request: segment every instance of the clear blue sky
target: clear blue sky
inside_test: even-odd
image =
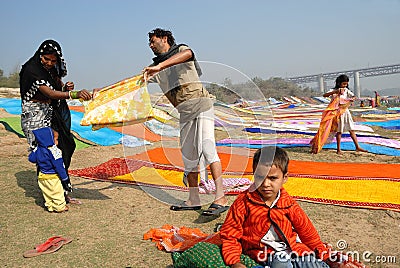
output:
[[[220,63],[238,70],[251,78],[257,76],[261,78],[298,76],[370,67],[400,63],[400,0],[329,0],[219,1],[206,0],[198,1],[181,1],[77,0],[2,0],[0,15],[1,39],[0,46],[0,67],[6,75],[18,69],[36,50],[42,41],[49,38],[57,40],[62,46],[69,73],[65,80],[74,81],[77,87],[90,89],[107,85],[139,73],[143,67],[151,63],[152,53],[148,46],[147,33],[154,28],[161,27],[172,31],[178,43],[186,43],[193,49],[198,60]],[[400,74],[361,79],[362,89],[400,88]],[[215,82],[223,82],[224,73],[216,71],[219,76]],[[331,80],[327,86],[333,86]]]

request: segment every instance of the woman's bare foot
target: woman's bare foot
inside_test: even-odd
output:
[[[342,155],[343,154],[341,150],[337,150],[337,154],[340,155]]]
[[[360,147],[358,148],[356,148],[356,152],[368,152],[368,151]]]

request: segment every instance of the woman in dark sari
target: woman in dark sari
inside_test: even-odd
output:
[[[59,132],[59,143],[58,147],[61,149],[64,162],[67,173],[76,144],[70,131],[71,127],[71,115],[65,99],[82,99],[87,100],[91,99],[91,93],[86,90],[77,91],[73,91],[74,85],[72,82],[62,83],[62,77],[66,76],[67,72],[60,45],[55,40],[46,40],[40,46],[33,56],[22,66],[20,73],[20,90],[22,103],[21,126],[29,145],[29,151],[33,150],[36,146],[35,138],[32,131],[39,128],[50,127]]]

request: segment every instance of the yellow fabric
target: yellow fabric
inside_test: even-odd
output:
[[[182,180],[183,172],[171,170],[165,170],[157,169],[149,167],[141,167],[141,168],[133,172],[127,174],[113,177],[115,180],[128,181],[132,181],[151,184],[157,185],[178,186],[183,186]]]
[[[137,182],[157,185],[170,186],[174,186],[185,187],[182,181],[183,176],[183,172],[179,171],[158,169],[153,168],[149,167],[141,167],[141,168],[133,172],[111,178],[112,179],[120,181],[133,181]],[[252,175],[246,175],[242,177],[252,180]],[[228,178],[233,177],[228,175],[223,175],[222,178]],[[209,179],[213,179],[211,175],[209,175]]]
[[[360,202],[381,203],[400,204],[400,182],[384,180],[344,180],[322,179],[308,178],[290,177],[284,186],[288,193],[293,196],[328,199],[334,200],[345,201]]]
[[[38,183],[44,197],[45,201],[45,205],[50,212],[55,211],[59,212],[65,210],[66,203],[64,195],[64,191],[60,180],[57,174],[44,174],[39,171],[38,179]]]
[[[290,177],[284,187],[292,196],[327,199],[342,201],[360,202],[381,203],[400,204],[400,182],[384,180],[343,180],[306,178],[296,177]],[[184,187],[182,180],[183,172],[177,171],[157,169],[149,167],[143,167],[131,173],[114,177],[112,179],[123,181],[132,181],[160,185],[177,186]],[[252,181],[252,175],[244,176]],[[222,176],[226,178],[233,176],[226,175]]]
[[[174,118],[168,114],[168,113],[157,108],[153,107],[150,114],[153,118],[163,123],[166,123],[172,120]]]
[[[388,119],[392,120],[400,118],[399,114],[390,114],[386,113],[388,114],[362,114],[361,116],[362,118],[379,119],[384,119],[384,120]]]
[[[92,125],[93,129],[97,129],[102,127],[119,126],[126,124],[140,123],[154,117],[152,115],[152,110],[149,93],[148,94],[146,83],[143,82],[143,75],[139,75],[121,81],[112,85],[103,88],[93,96],[92,100],[82,102],[85,107],[85,112],[80,124],[84,126]]]

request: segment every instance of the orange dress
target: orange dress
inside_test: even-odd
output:
[[[340,96],[339,95],[332,99],[332,100],[328,106],[324,111],[321,119],[319,128],[316,134],[310,143],[312,149],[312,153],[316,153],[320,152],[322,148],[332,133],[336,133],[338,128],[338,123],[342,114],[344,114],[349,106],[350,106],[351,102],[349,101],[340,100]]]

